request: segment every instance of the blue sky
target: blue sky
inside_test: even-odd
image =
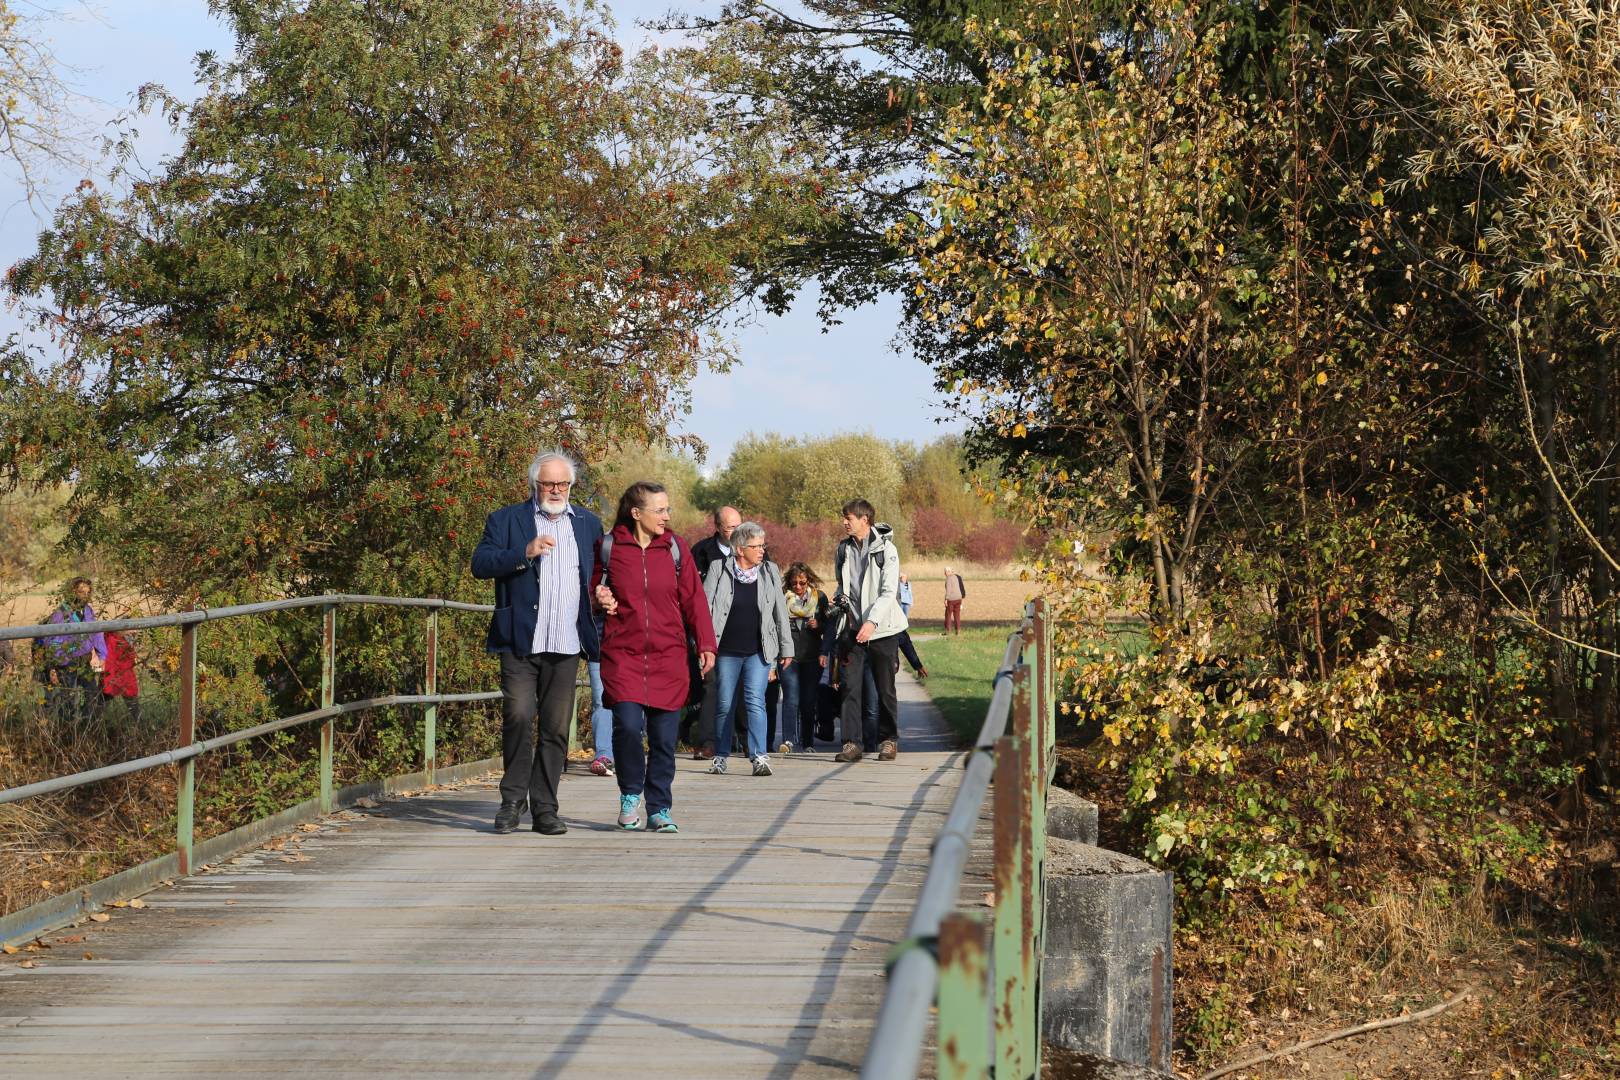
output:
[[[889,299],[841,314],[842,324],[824,332],[815,314],[815,295],[807,294],[785,317],[763,316],[733,332],[740,361],[727,375],[702,374],[692,386],[693,407],[682,428],[710,445],[710,467],[722,463],[734,443],[747,433],[822,434],[866,429],[889,438],[925,442],[959,426],[942,408],[928,369],[908,354],[897,354],[892,344],[898,325],[898,304]],[[209,15],[205,0],[92,0],[86,5],[56,0],[59,16],[45,23],[56,55],[71,69],[67,79],[84,98],[80,107],[90,129],[105,132],[115,116],[132,110],[135,91],[153,81],[186,100],[196,95],[192,58],[202,49],[226,53],[234,45],[223,23]],[[51,176],[45,208],[29,208],[9,170],[0,174],[0,265],[7,266],[30,253],[50,206],[80,180],[78,175]],[[620,40],[633,49],[651,40],[634,22],[676,7],[702,11],[719,5],[701,0],[616,0],[608,5],[618,23]],[[151,168],[177,144],[159,117],[136,118],[138,156]],[[0,337],[20,327],[15,311],[0,312]]]

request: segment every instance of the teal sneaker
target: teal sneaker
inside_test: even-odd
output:
[[[617,819],[617,824],[621,829],[630,830],[639,830],[642,826],[639,810],[642,797],[637,794],[622,794],[620,802],[620,809]]]
[[[648,820],[648,828],[652,831],[662,833],[678,833],[678,828],[669,809],[662,809],[651,814]]]

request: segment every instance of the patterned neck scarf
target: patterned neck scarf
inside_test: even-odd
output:
[[[740,564],[733,561],[733,573],[736,581],[743,584],[750,584],[757,581],[762,564],[758,564],[753,567],[745,569]]]
[[[820,594],[815,588],[809,588],[802,600],[797,594],[790,591],[786,593],[786,601],[789,614],[791,618],[809,618],[815,615],[819,604]]]

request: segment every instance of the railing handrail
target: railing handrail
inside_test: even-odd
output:
[[[136,759],[0,790],[0,805],[37,796],[55,793],[160,766],[179,763],[240,742],[316,721],[375,708],[487,701],[501,699],[501,691],[424,695],[394,695],[358,700],[289,716]]]
[[[955,909],[965,868],[984,801],[993,777],[995,744],[1007,731],[1014,699],[1012,676],[1021,665],[1021,654],[1033,619],[1028,615],[1008,638],[984,721],[943,825],[932,845],[928,869],[903,941],[907,945],[891,963],[888,984],[861,1070],[862,1080],[887,1080],[918,1075],[929,1014],[939,983],[939,963],[928,944],[938,939],[941,921]]]
[[[363,604],[367,605],[486,612],[495,611],[494,606],[433,598],[408,598],[353,594],[323,594],[213,608],[197,608],[188,611],[118,620],[101,620],[71,623],[48,623],[0,628],[0,640],[17,640],[190,625],[269,612],[335,605]]]

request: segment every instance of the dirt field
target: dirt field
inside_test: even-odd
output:
[[[0,590],[0,626],[17,626],[37,623],[51,613],[59,598],[56,593],[29,592],[16,596]]]
[[[967,594],[962,607],[963,626],[999,626],[1018,621],[1022,614],[1024,603],[1034,595],[1034,583],[1019,580],[1017,567],[987,568],[966,565],[952,567],[963,576]],[[942,563],[918,563],[903,567],[912,583],[914,598],[911,619],[914,625],[939,625],[943,623],[944,601],[944,580]]]

